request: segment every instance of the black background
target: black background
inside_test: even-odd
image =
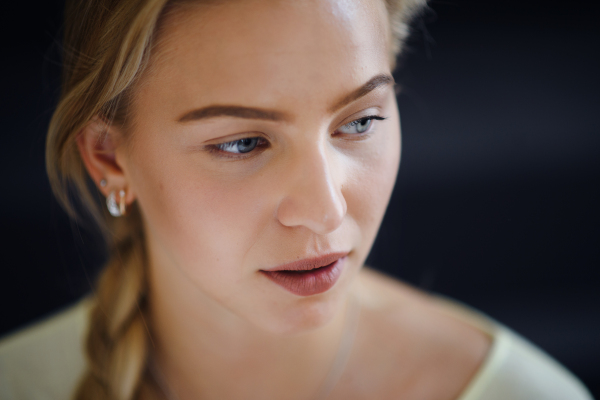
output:
[[[600,229],[600,49],[599,8],[594,1],[452,1],[431,1],[431,10],[418,20],[395,77],[402,88],[399,98],[403,135],[402,161],[398,182],[378,238],[368,263],[426,290],[455,298],[484,312],[533,341],[577,374],[596,396],[600,398]],[[2,4],[2,62],[0,66],[0,163],[2,195],[0,199],[1,270],[0,279],[0,334],[5,334],[53,312],[85,294],[103,258],[95,236],[70,222],[52,197],[44,170],[44,133],[58,94],[60,64],[59,45],[63,1],[42,1]]]

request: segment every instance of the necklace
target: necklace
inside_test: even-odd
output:
[[[349,299],[348,310],[347,314],[345,318],[343,330],[337,352],[331,367],[325,379],[317,391],[314,400],[322,400],[326,399],[336,385],[342,374],[348,361],[357,330],[360,311],[360,302],[355,294],[351,294]],[[168,383],[166,378],[155,361],[152,360],[148,366],[149,373],[167,400],[180,400]]]

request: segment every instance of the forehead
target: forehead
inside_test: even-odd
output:
[[[378,73],[389,72],[388,48],[389,44],[389,31],[386,10],[382,0],[244,0],[194,5],[176,10],[165,18],[153,56],[144,91],[164,100],[165,110],[232,102],[269,107],[288,103],[324,100],[330,90],[333,97],[359,86]]]

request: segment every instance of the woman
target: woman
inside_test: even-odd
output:
[[[47,168],[55,192],[75,218],[72,193],[81,199],[106,235],[111,257],[92,297],[50,321],[5,341],[0,350],[2,398],[193,399],[590,399],[586,391],[567,371],[501,326],[457,305],[430,297],[362,267],[377,232],[395,181],[400,151],[399,123],[391,72],[410,18],[423,5],[418,1],[277,1],[255,0],[241,2],[141,0],[98,0],[69,3],[65,28],[64,91],[48,131]],[[106,199],[106,209],[99,209],[93,185]]]

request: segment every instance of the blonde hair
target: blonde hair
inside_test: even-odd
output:
[[[103,233],[108,245],[109,259],[97,283],[86,346],[88,368],[75,394],[75,399],[133,399],[138,397],[143,385],[147,384],[146,373],[149,336],[144,321],[145,297],[147,289],[144,241],[141,215],[135,203],[131,205],[127,216],[123,218],[111,218],[97,199],[98,193],[87,174],[75,142],[76,137],[86,125],[96,117],[111,123],[125,125],[127,120],[127,107],[136,81],[147,67],[160,19],[165,14],[166,6],[175,6],[182,1],[162,0],[70,0],[67,4],[65,15],[62,92],[49,126],[46,147],[46,168],[53,191],[72,219],[81,220],[81,213],[77,211],[79,205],[91,216]],[[411,17],[424,6],[425,0],[385,0],[390,19],[392,60],[398,54],[408,33],[408,23]]]

